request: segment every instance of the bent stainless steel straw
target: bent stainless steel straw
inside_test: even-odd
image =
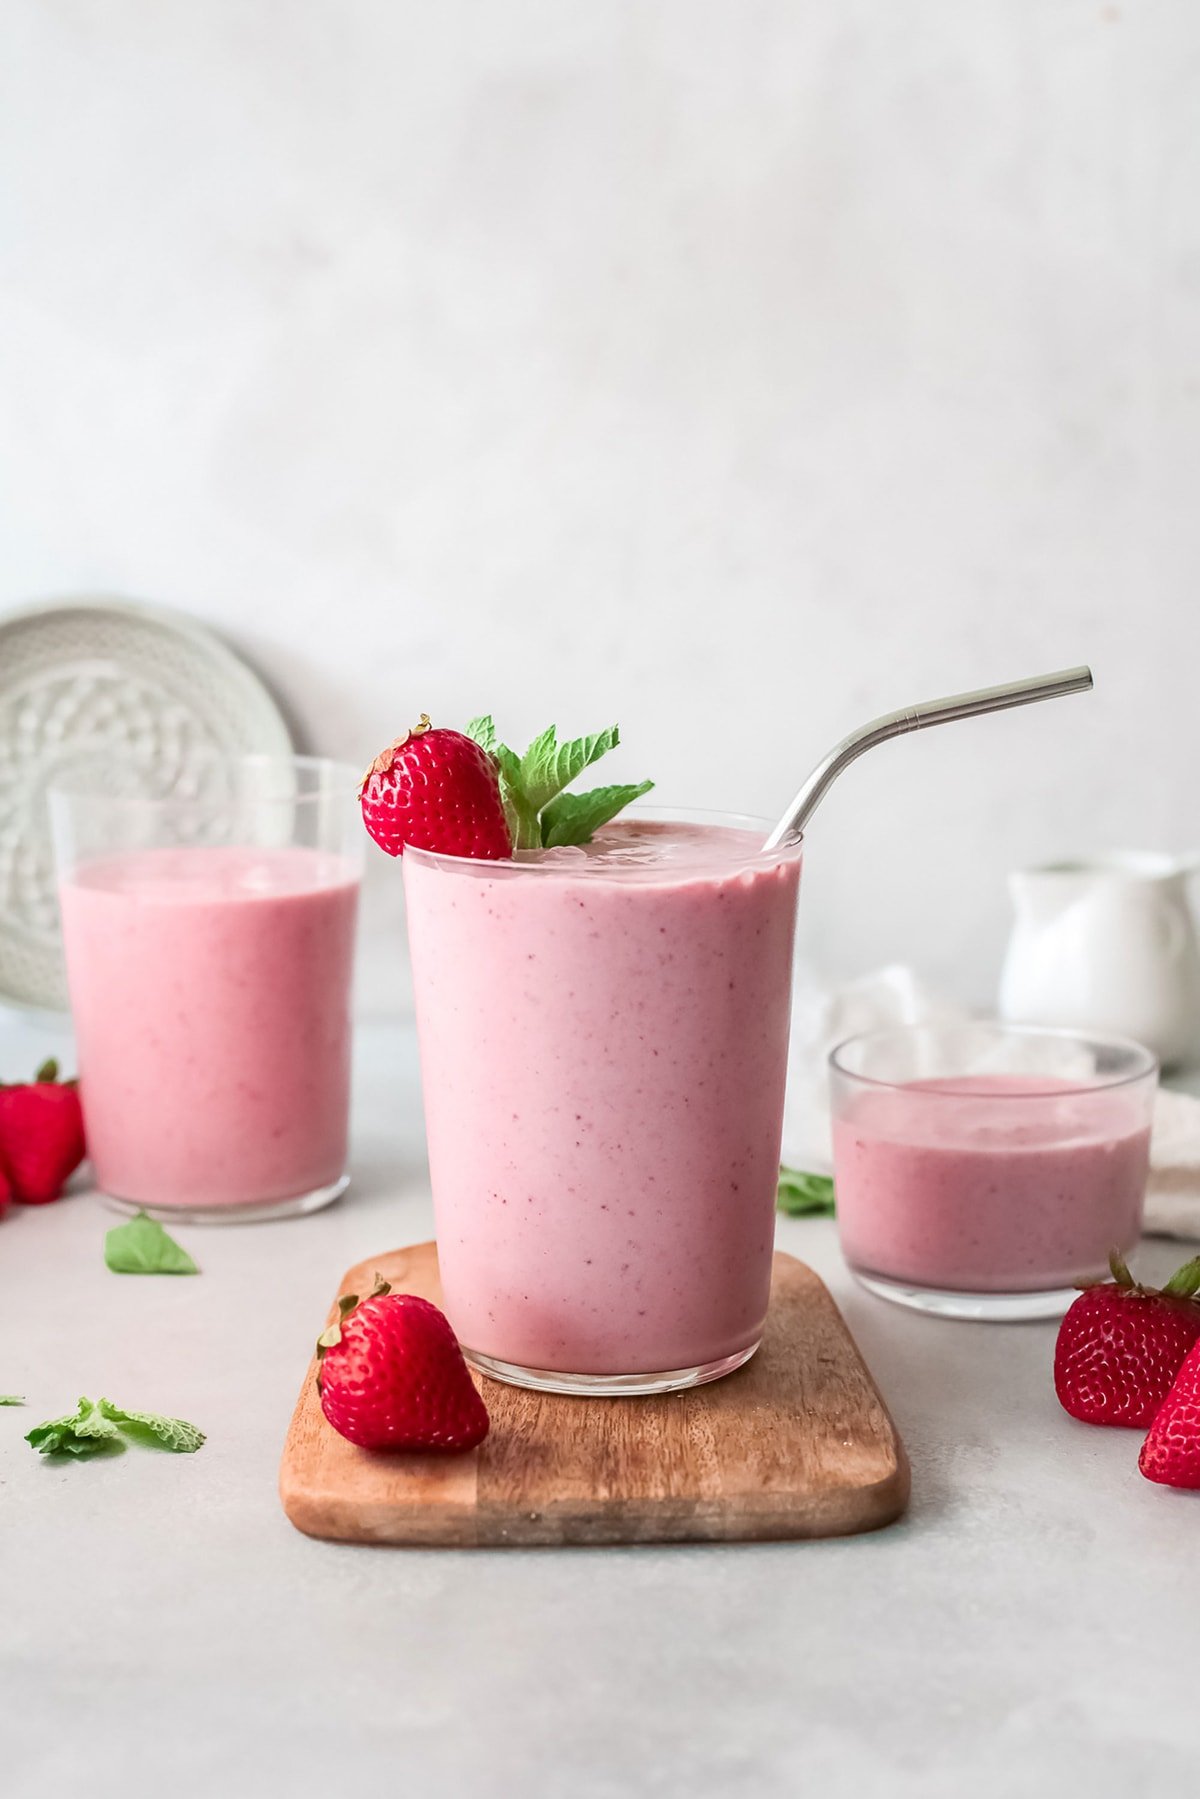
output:
[[[1083,666],[912,705],[866,723],[835,746],[812,771],[763,846],[767,851],[800,834],[834,781],[850,763],[871,748],[891,738],[943,723],[1089,690],[1094,686],[1090,667]]]

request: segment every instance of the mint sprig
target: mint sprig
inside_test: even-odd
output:
[[[39,1453],[49,1455],[63,1454],[83,1459],[102,1453],[119,1452],[125,1448],[124,1437],[163,1447],[175,1453],[193,1453],[205,1442],[204,1434],[184,1420],[147,1413],[128,1411],[101,1397],[98,1403],[82,1396],[74,1413],[43,1423],[27,1433],[26,1439]]]
[[[26,1402],[24,1396],[10,1395],[0,1395],[0,1407],[7,1406],[23,1406]]]
[[[466,734],[481,746],[495,761],[514,851],[582,845],[627,805],[653,788],[653,781],[606,786],[578,794],[565,792],[573,780],[620,742],[618,726],[560,743],[554,724],[538,735],[522,756],[498,740],[491,714],[471,719]]]
[[[125,1223],[111,1229],[105,1234],[105,1263],[112,1272],[128,1274],[194,1275],[200,1271],[191,1255],[168,1234],[161,1224],[141,1210]]]
[[[832,1216],[835,1212],[834,1180],[829,1176],[792,1169],[785,1165],[780,1168],[777,1196],[777,1209],[789,1216]]]
[[[66,1453],[79,1458],[89,1457],[106,1449],[120,1448],[120,1433],[115,1423],[105,1417],[99,1405],[85,1397],[81,1397],[75,1412],[39,1425],[27,1433],[26,1440],[42,1454]]]
[[[128,1436],[137,1441],[166,1448],[173,1453],[193,1453],[205,1443],[205,1434],[187,1421],[167,1416],[120,1408],[103,1397],[99,1403],[103,1416],[116,1425]]]

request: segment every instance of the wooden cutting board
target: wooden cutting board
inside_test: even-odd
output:
[[[479,1450],[453,1457],[364,1451],[339,1437],[323,1418],[310,1364],[287,1437],[279,1482],[284,1509],[296,1528],[312,1536],[345,1541],[431,1546],[588,1544],[810,1538],[865,1532],[893,1522],[905,1508],[910,1484],[907,1460],[892,1420],[825,1285],[804,1263],[782,1253],[775,1255],[771,1307],[763,1345],[748,1366],[716,1383],[663,1397],[575,1398],[536,1393],[477,1377],[493,1424]],[[347,1272],[338,1293],[368,1292],[378,1272],[398,1290],[442,1302],[435,1245],[428,1243],[366,1261]]]

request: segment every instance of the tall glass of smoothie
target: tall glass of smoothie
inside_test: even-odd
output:
[[[980,1023],[888,1029],[853,1038],[833,1050],[831,1065],[836,1203],[841,1244],[853,1273],[876,1294],[926,1311],[977,1319],[1022,1319],[1057,1315],[1071,1303],[1080,1282],[1104,1277],[1111,1249],[1128,1252],[1140,1236],[1157,1065],[1149,1051],[1127,1040]]]
[[[800,863],[799,841],[764,854],[765,822],[640,808],[603,827],[586,847],[531,852],[505,860],[473,860],[407,847],[403,862],[439,1254],[447,1313],[470,1362],[498,1378],[541,1389],[596,1394],[660,1392],[718,1378],[748,1360],[760,1342],[768,1304],[787,1053],[793,942]]]
[[[322,758],[215,758],[196,772],[189,789],[152,798],[123,792],[118,770],[65,779],[51,794],[65,950],[87,1140],[97,1187],[117,1208],[200,1221],[256,1219],[312,1211],[334,1200],[345,1189],[351,1046],[350,995],[361,862],[354,770]]]

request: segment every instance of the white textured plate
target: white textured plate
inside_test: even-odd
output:
[[[75,601],[29,608],[0,618],[0,1001],[56,1010],[66,1004],[46,795],[50,783],[79,765],[112,764],[115,783],[130,794],[163,794],[187,785],[190,767],[215,754],[287,754],[293,749],[286,723],[262,682],[227,646],[188,618],[158,608],[100,601]]]

